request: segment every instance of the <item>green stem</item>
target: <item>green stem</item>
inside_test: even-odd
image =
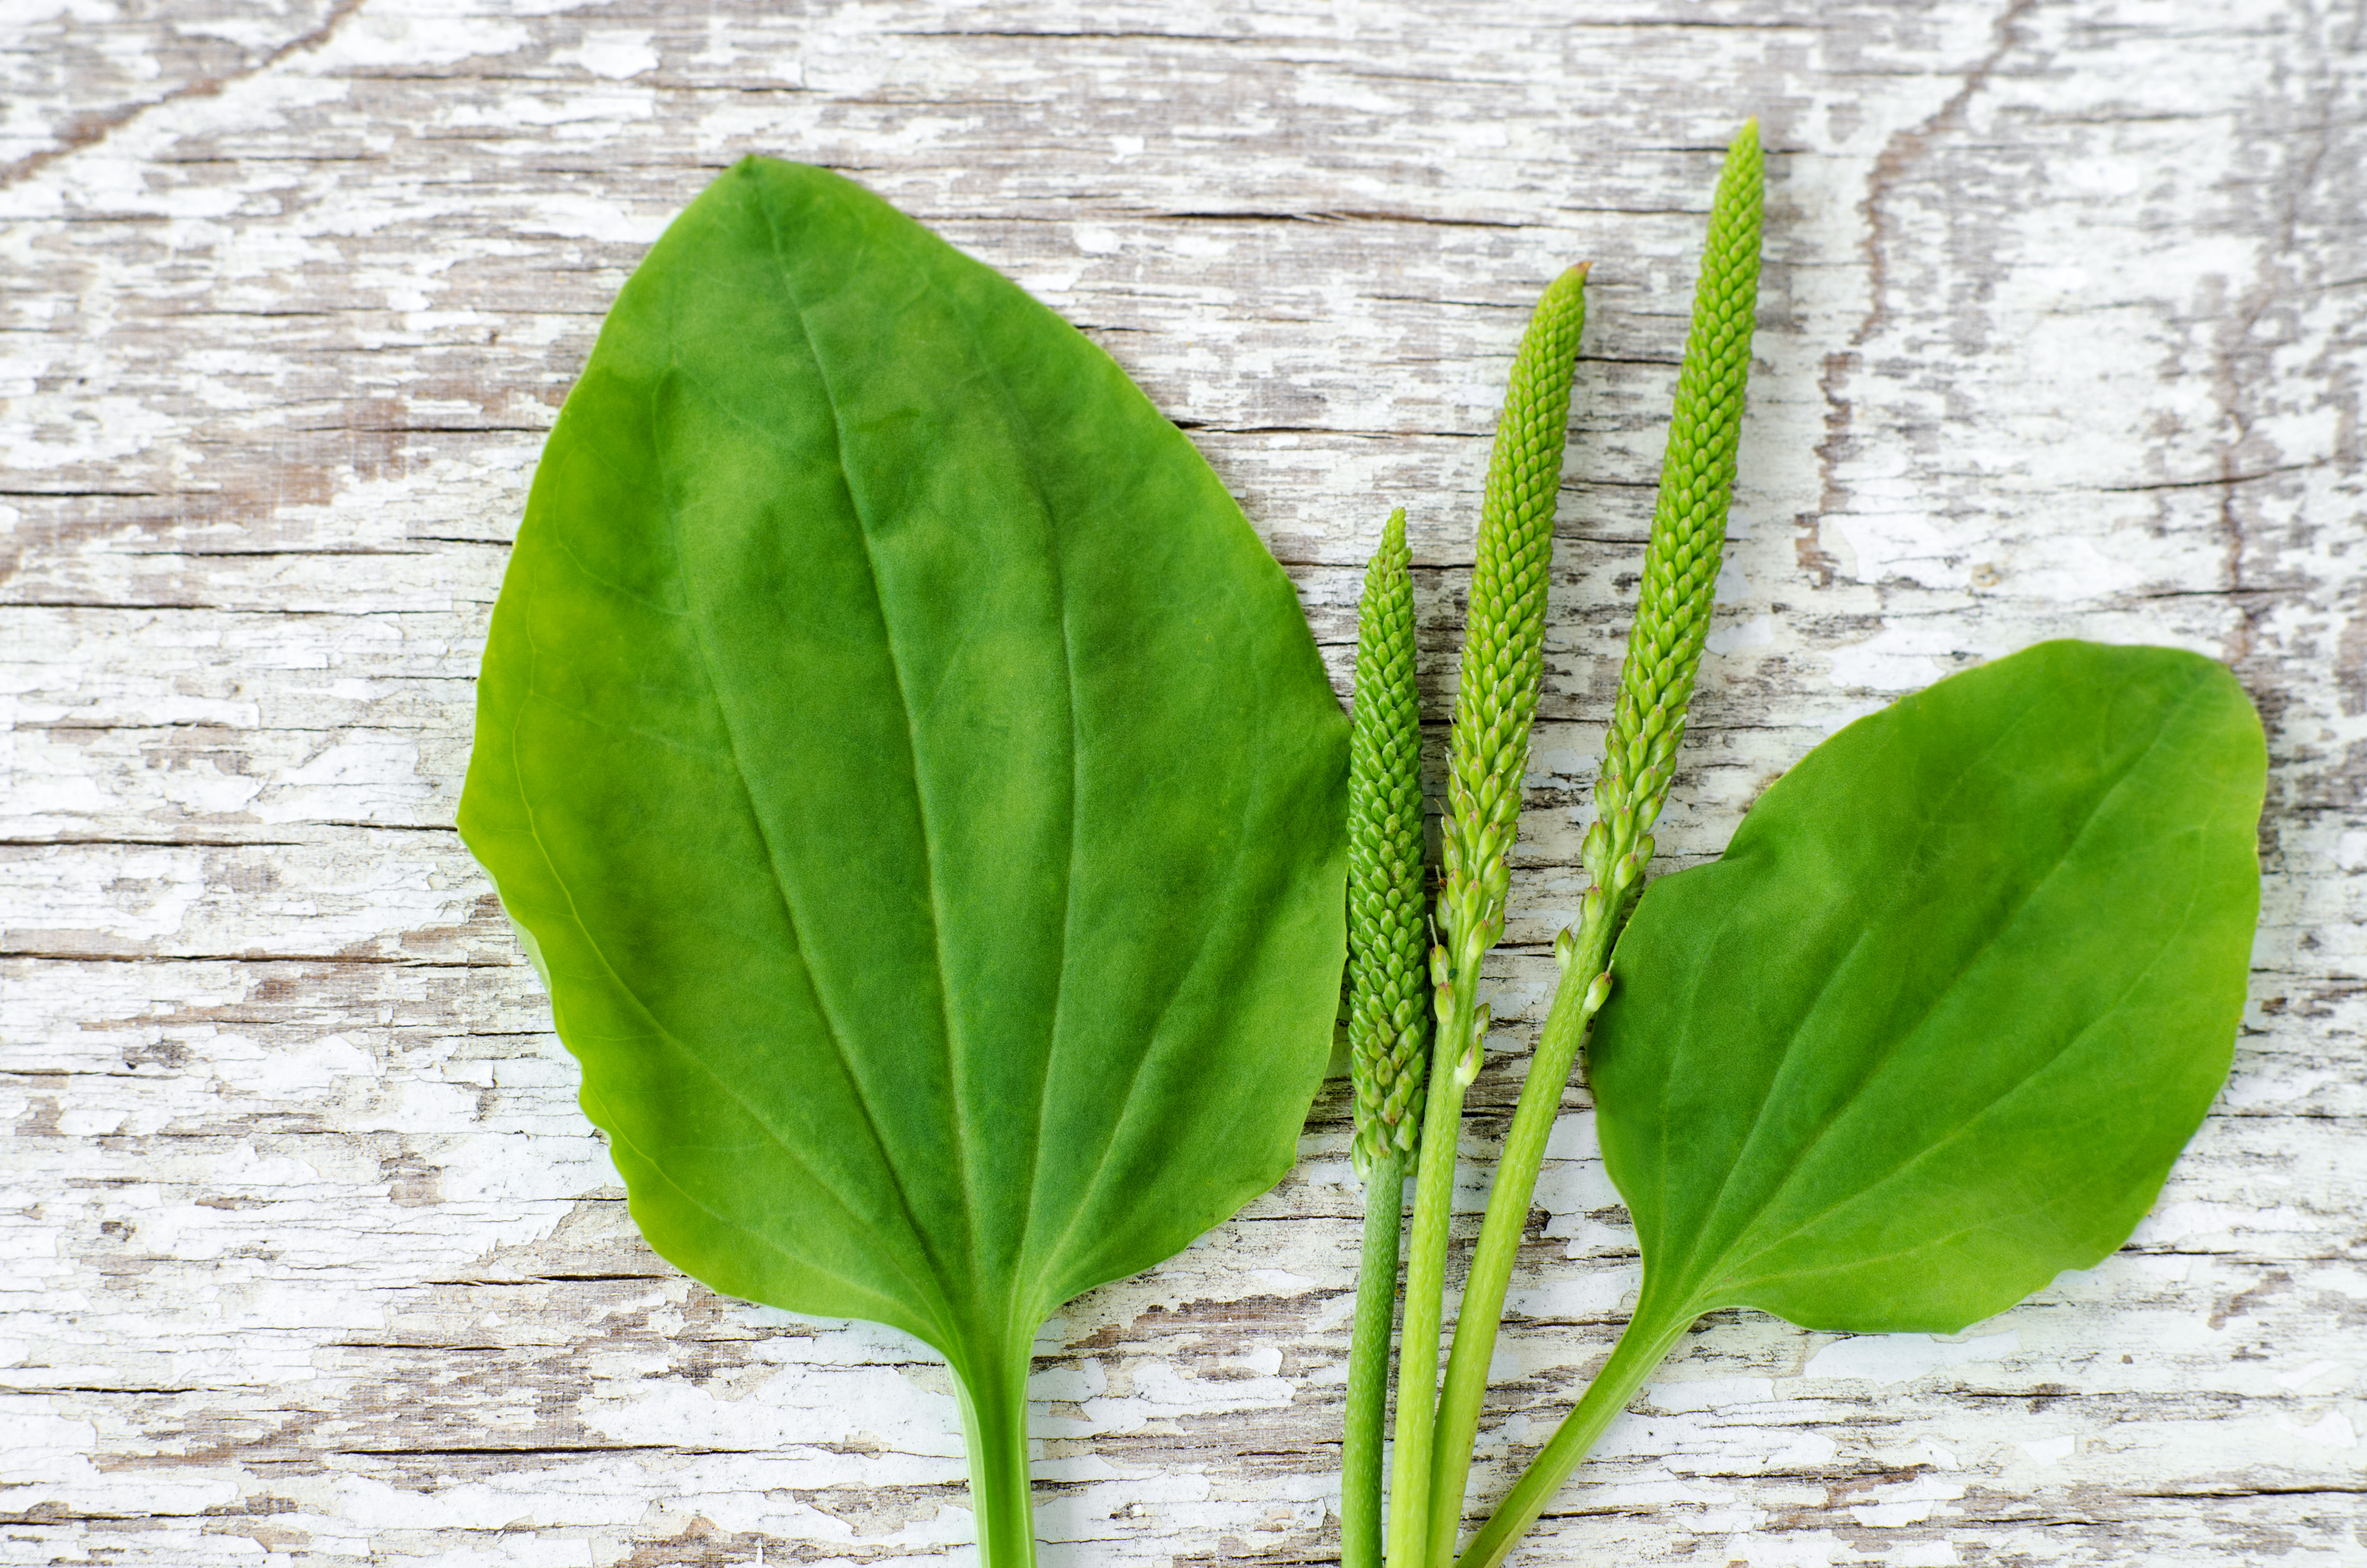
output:
[[[1640,1303],[1605,1365],[1455,1564],[1455,1568],[1498,1568],[1614,1419],[1682,1337],[1697,1314],[1688,1307],[1663,1315]]]
[[[1026,1383],[1031,1363],[1031,1344],[1023,1344],[1014,1352],[980,1358],[979,1378],[956,1366],[956,1381],[968,1459],[980,1568],[1034,1568],[1036,1561],[1028,1457]]]
[[[1469,982],[1441,992],[1440,1028],[1435,1036],[1421,1136],[1414,1205],[1408,1243],[1404,1315],[1399,1346],[1395,1450],[1390,1478],[1387,1568],[1419,1568],[1427,1540],[1427,1505],[1447,1244],[1464,1087],[1456,1069],[1461,1051],[1449,1042],[1468,1041],[1475,1017]]]
[[[1405,1155],[1390,1146],[1376,1158],[1368,1174],[1362,1256],[1349,1366],[1342,1450],[1342,1568],[1379,1568],[1383,1562],[1382,1508],[1383,1448],[1404,1206]]]
[[[1454,1339],[1433,1429],[1433,1468],[1429,1481],[1427,1562],[1444,1568],[1452,1562],[1479,1416],[1509,1280],[1518,1254],[1546,1144],[1577,1056],[1593,1019],[1587,1001],[1602,999],[1591,983],[1606,963],[1611,922],[1605,918],[1581,937],[1543,1028],[1499,1162],[1486,1212],[1458,1309]]]

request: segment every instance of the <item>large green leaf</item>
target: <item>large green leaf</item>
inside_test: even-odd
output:
[[[939,1348],[960,1374],[989,1562],[1026,1561],[1024,1384],[1034,1331],[1061,1301],[1171,1255],[1282,1176],[1327,1058],[1343,950],[1342,806],[1346,729],[1289,585],[1205,462],[1104,354],[1014,285],[833,174],[754,158],[729,170],[673,224],[625,286],[545,449],[491,630],[460,825],[547,975],[560,1035],[583,1065],[583,1106],[607,1134],[642,1232],[662,1255],[721,1290],[788,1309],[895,1324]]]
[[[2209,660],[2172,650],[2056,642],[1956,676],[1852,725],[1815,750],[1752,806],[1721,859],[1654,884],[1617,948],[1614,999],[1599,1021],[1589,1062],[1606,1165],[1636,1218],[1653,1311],[1689,1317],[1716,1306],[1753,1305],[1822,1330],[1955,1330],[2010,1305],[2065,1269],[2090,1267],[2120,1244],[2142,1216],[2225,1075],[2245,990],[2259,890],[2255,842],[2266,764],[2259,723],[2232,675]]]
[[[1614,950],[1613,994],[1587,1054],[1605,1163],[1637,1224],[1645,1272],[1636,1312],[1603,1369],[1458,1560],[1459,1568],[1501,1564],[1613,1417],[1702,1312],[1747,1304],[1815,1329],[1955,1331],[2112,1252],[2140,1220],[2228,1071],[2259,908],[2258,830],[2266,755],[2258,716],[2225,668],[2177,650],[2057,641],[1954,676],[1850,726],[1814,750],[1752,806],[1721,858],[1650,886]]]

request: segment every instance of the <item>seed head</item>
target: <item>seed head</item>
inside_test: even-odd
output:
[[[1404,511],[1393,512],[1366,573],[1360,606],[1349,781],[1349,1035],[1355,1102],[1354,1165],[1361,1175],[1388,1145],[1412,1153],[1418,1133],[1431,1023],[1414,619]]]

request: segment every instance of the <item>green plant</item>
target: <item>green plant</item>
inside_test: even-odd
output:
[[[1036,1327],[1062,1301],[1169,1256],[1283,1175],[1326,1059],[1343,948],[1345,730],[1290,585],[1203,460],[1106,356],[1012,284],[835,175],[754,158],[730,169],[673,224],[625,286],[546,446],[491,629],[460,824],[547,980],[556,1019],[651,1244],[716,1290],[796,1311],[894,1324],[946,1355],[960,1392],[983,1562],[1033,1562],[1024,1392]]]
[[[1383,1441],[1407,1166],[1419,1130],[1430,1020],[1419,699],[1415,678],[1415,623],[1404,510],[1392,512],[1366,574],[1361,600],[1349,785],[1349,1027],[1354,1107],[1353,1162],[1368,1187],[1352,1345],[1342,1448],[1342,1568],[1376,1568],[1382,1560]]]
[[[2228,1070],[2259,899],[2255,835],[2266,776],[2259,718],[2225,668],[2179,650],[2058,642],[1957,675],[1852,725],[1810,753],[1752,806],[1720,860],[1656,882],[1621,938],[1588,1061],[1605,1164],[1636,1221],[1645,1269],[1636,1312],[1606,1365],[1462,1556],[1463,1568],[1500,1563],[1607,1424],[1703,1312],[1750,1305],[1818,1330],[1954,1332],[2113,1252],[2142,1217]]]
[[[1025,1390],[1036,1330],[1063,1301],[1169,1256],[1282,1175],[1324,1061],[1344,953],[1357,1166],[1370,1183],[1342,1461],[1347,1568],[1383,1560],[1379,1469],[1405,1166],[1417,1161],[1387,1562],[1440,1568],[1451,1560],[1489,1358],[1544,1147],[1573,1059],[1588,1051],[1607,1167],[1634,1213],[1646,1267],[1635,1316],[1586,1394],[1463,1554],[1466,1568],[1501,1562],[1606,1424],[1703,1312],[1753,1305],[1819,1329],[1958,1329],[2120,1244],[2225,1074],[2258,903],[2260,725],[2228,672],[2188,653],[2056,642],[1952,677],[1840,733],[1766,792],[1719,860],[1643,888],[1705,638],[1734,471],[1757,281],[1761,154],[1746,125],[1720,178],[1638,601],[1581,858],[1594,881],[1556,949],[1563,972],[1498,1170],[1439,1394],[1446,1228],[1461,1104],[1488,1029],[1479,964],[1501,934],[1543,650],[1543,614],[1585,269],[1548,287],[1521,343],[1489,473],[1455,713],[1435,946],[1425,949],[1412,600],[1401,510],[1365,579],[1353,741],[1285,579],[1198,454],[1100,351],[1014,286],[835,175],[759,159],[737,165],[682,215],[626,285],[547,445],[490,632],[460,827],[518,926],[651,1244],[718,1290],[798,1311],[891,1323],[940,1349],[956,1372],[984,1562],[1033,1563]]]
[[[2259,899],[2254,835],[2266,762],[2258,719],[2225,668],[2175,650],[2053,642],[1942,682],[1820,745],[1754,806],[1721,861],[1643,888],[1708,629],[1736,463],[1756,300],[1763,175],[1754,124],[1730,148],[1713,208],[1639,596],[1580,858],[1593,881],[1555,947],[1562,975],[1496,1171],[1433,1419],[1427,1398],[1437,1335],[1418,1199],[1389,1519],[1390,1568],[1450,1564],[1490,1354],[1546,1143],[1576,1055],[1588,1046],[1606,1165],[1636,1219],[1646,1267],[1636,1313],[1603,1369],[1461,1557],[1462,1568],[1501,1563],[1605,1426],[1703,1312],[1751,1304],[1816,1328],[1958,1330],[2116,1248],[2141,1217],[2226,1072]],[[1501,851],[1511,841],[1529,709],[1458,703],[1438,996],[1441,1029],[1421,1143],[1424,1175],[1452,1160],[1457,1097],[1440,1089],[1477,1066],[1466,978],[1501,927]],[[1533,633],[1476,583],[1466,667],[1521,675]]]
[[[1573,369],[1584,316],[1584,266],[1561,274],[1542,295],[1516,351],[1485,484],[1453,726],[1438,922],[1432,968],[1436,1021],[1410,1228],[1387,1528],[1389,1568],[1411,1568],[1422,1554],[1448,1226],[1463,1093],[1478,1072],[1489,1014],[1478,998],[1481,960],[1501,934],[1513,842],[1542,665],[1543,624]]]

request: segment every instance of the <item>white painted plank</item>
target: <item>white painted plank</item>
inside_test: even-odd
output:
[[[2367,324],[2367,43],[2357,13],[2311,2],[1640,6],[819,4],[792,6],[196,0],[160,11],[91,0],[6,20],[0,74],[0,1562],[926,1562],[968,1556],[961,1457],[946,1373],[897,1336],[719,1301],[658,1263],[634,1235],[535,985],[448,822],[467,754],[474,664],[536,450],[617,285],[662,223],[731,156],[770,151],[851,171],[1078,320],[1195,437],[1289,570],[1342,681],[1358,569],[1389,505],[1410,506],[1433,714],[1445,712],[1478,472],[1522,311],[1561,265],[1596,260],[1542,706],[1502,978],[1503,1057],[1474,1090],[1473,1155],[1499,1133],[1572,896],[1576,823],[1615,669],[1716,153],[1740,113],[1762,114],[1771,148],[1768,268],[1735,538],[1687,764],[1661,835],[1673,865],[1713,854],[1757,790],[1838,723],[1963,665],[2056,634],[2176,642],[2230,661],[2270,722],[2264,924],[2234,1080],[2131,1248],[1951,1344],[1837,1340],[1742,1313],[1712,1319],[1609,1437],[1523,1562],[2364,1563],[2361,1122],[2367,1110],[2367,465],[2360,411]],[[1327,1562],[1355,1213],[1337,1089],[1319,1102],[1295,1176],[1173,1263],[1074,1303],[1041,1342],[1039,1506],[1048,1562]],[[1476,1483],[1499,1490],[1610,1345],[1635,1279],[1632,1241],[1574,1087],[1544,1178]]]

